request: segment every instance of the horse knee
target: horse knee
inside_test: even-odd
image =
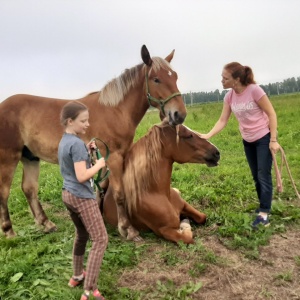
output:
[[[124,206],[125,198],[123,194],[115,194],[114,196],[115,202],[117,206]]]
[[[32,200],[30,199],[34,197],[33,196],[37,195],[38,188],[37,185],[34,184],[22,183],[22,190],[28,200]]]
[[[199,213],[195,216],[190,217],[198,224],[205,224],[207,219],[207,218],[206,214],[202,213]]]
[[[205,224],[206,222],[207,218],[206,214],[202,213],[201,214],[201,219],[200,224]]]

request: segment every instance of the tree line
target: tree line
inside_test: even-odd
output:
[[[284,80],[283,82],[270,83],[266,85],[259,85],[265,91],[268,96],[283,94],[300,92],[300,77],[293,77]],[[223,100],[225,95],[227,91],[225,90],[219,91],[219,88],[214,91],[208,92],[196,92],[184,93],[183,96],[186,105],[192,105],[197,103],[201,103],[219,101]]]

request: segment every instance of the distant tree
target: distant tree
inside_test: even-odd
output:
[[[287,93],[291,93],[300,92],[300,77],[293,77],[284,80],[283,82],[270,83],[266,85],[260,85],[267,95],[271,96],[272,95],[277,95]],[[184,100],[186,105],[192,105],[197,103],[201,103],[218,101],[223,100],[227,90],[222,90],[221,94],[218,89],[217,89],[213,92],[192,92],[183,94]]]

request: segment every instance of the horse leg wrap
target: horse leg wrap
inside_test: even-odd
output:
[[[185,219],[181,221],[180,226],[180,230],[182,231],[189,230],[191,231],[190,221],[187,219]]]
[[[190,236],[192,239],[193,235],[192,230],[190,225],[190,221],[187,219],[185,219],[181,221],[180,226],[178,232],[187,236]]]

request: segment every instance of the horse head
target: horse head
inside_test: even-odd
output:
[[[170,125],[175,125],[183,123],[187,114],[184,102],[181,94],[179,91],[176,83],[178,78],[177,74],[171,67],[170,63],[174,55],[174,50],[164,59],[157,57],[151,57],[149,52],[145,45],[143,45],[141,51],[142,59],[145,65],[145,80],[146,92],[149,104],[149,105],[159,109],[161,118],[167,117]]]
[[[220,154],[218,149],[213,144],[206,140],[201,138],[198,133],[181,124],[176,126],[170,125],[166,117],[161,123],[152,127],[147,134],[134,143],[131,148],[127,153],[125,163],[125,169],[123,177],[123,182],[128,206],[128,210],[130,214],[136,207],[138,199],[142,199],[144,194],[158,188],[160,191],[165,188],[169,191],[169,185],[173,162],[182,163],[192,163],[205,164],[210,167],[217,166],[220,158]],[[162,185],[162,182],[166,183],[166,186]]]
[[[173,160],[178,163],[196,163],[205,164],[209,167],[217,166],[220,158],[220,153],[216,146],[204,139],[200,137],[198,133],[190,129],[184,125],[171,126],[164,121],[161,125],[161,137],[165,153],[167,155]]]

